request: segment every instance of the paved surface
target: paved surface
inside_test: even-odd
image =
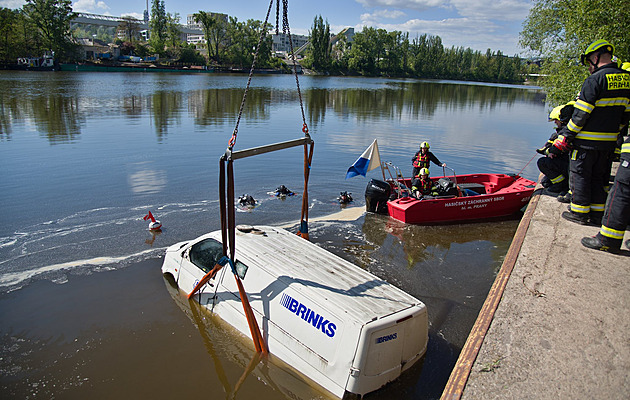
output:
[[[539,197],[531,214],[531,222],[523,227],[524,239],[503,293],[493,318],[472,367],[467,381],[460,379],[464,394],[449,395],[442,398],[484,399],[630,399],[630,250],[623,244],[624,255],[615,255],[585,248],[580,242],[581,237],[595,235],[599,228],[580,225],[564,220],[560,215],[567,207],[545,192],[538,189]],[[626,231],[624,243],[630,238],[630,232]]]

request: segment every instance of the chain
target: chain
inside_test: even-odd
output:
[[[230,152],[235,145],[238,132],[238,127],[241,119],[252,77],[259,53],[263,40],[266,35],[267,25],[269,17],[273,4],[275,0],[271,0],[268,9],[265,20],[261,28],[261,33],[250,70],[246,87],[240,107],[235,128],[229,141],[228,145]]]
[[[279,35],[279,23],[280,7],[280,0],[276,1],[276,35]]]
[[[266,35],[267,26],[270,13],[275,0],[271,0],[267,12],[263,25],[250,70],[246,87],[238,113],[236,125],[228,145],[230,152],[235,144],[237,139],[238,129],[246,101],[247,96],[256,63],[263,40]],[[288,35],[290,47],[291,59],[293,63],[293,68],[295,77],[303,124],[302,132],[308,137],[309,131],[306,120],[297,71],[297,65],[288,20],[288,0],[283,0],[283,33]],[[279,5],[281,0],[277,0],[276,5],[276,31],[278,34]]]
[[[303,123],[303,127],[302,131],[304,132],[306,136],[309,136],[308,126],[306,122],[303,104],[299,82],[298,78],[296,62],[295,55],[293,47],[293,42],[291,36],[288,19],[288,0],[283,0],[283,33],[287,34],[289,39],[290,49],[296,83],[300,106]]]

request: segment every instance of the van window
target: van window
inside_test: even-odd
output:
[[[214,239],[208,238],[193,245],[189,253],[190,261],[205,272],[209,272],[221,258],[223,255],[223,248],[221,243]]]

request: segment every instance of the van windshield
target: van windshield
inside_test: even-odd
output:
[[[201,241],[193,245],[189,253],[190,261],[195,265],[205,272],[209,272],[221,258],[223,255],[223,250],[222,245],[219,241],[209,238]]]

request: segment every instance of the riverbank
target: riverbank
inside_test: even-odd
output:
[[[623,244],[623,254],[615,255],[585,248],[580,242],[582,237],[595,235],[599,228],[579,225],[565,220],[560,215],[567,207],[539,186],[522,221],[503,265],[464,347],[441,399],[511,399],[529,398],[546,399],[569,398],[579,399],[610,398],[625,398],[630,392],[630,321],[627,317],[630,313],[630,250]],[[626,231],[624,243],[630,238],[630,233]]]

